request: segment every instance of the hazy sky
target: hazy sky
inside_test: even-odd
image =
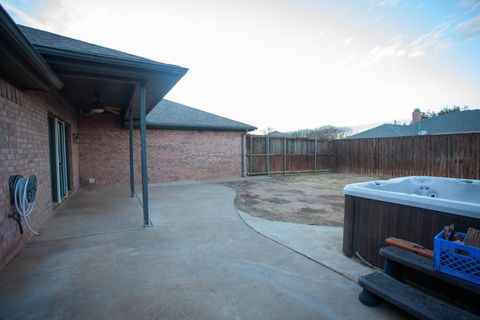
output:
[[[148,1],[54,0],[35,1],[23,0],[0,0],[16,22],[160,61],[189,68],[189,72],[168,95],[169,99],[263,128],[272,127],[280,131],[316,127],[327,124],[349,126],[409,119],[414,108],[435,110],[448,105],[467,105],[473,108],[480,108],[480,0],[435,0],[429,1],[411,0],[322,1],[318,0],[169,0]]]

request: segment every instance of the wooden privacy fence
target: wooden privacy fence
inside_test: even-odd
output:
[[[464,134],[434,135],[426,136],[414,136],[387,138],[353,139],[334,140],[336,164],[335,172],[393,176],[424,175],[476,179],[480,179],[480,133],[466,133]]]
[[[280,174],[324,171],[334,169],[335,165],[333,141],[323,140],[262,136],[247,135],[246,142],[247,171],[249,175]]]
[[[474,179],[480,179],[480,133],[457,134],[360,139],[322,140],[247,135],[246,142],[247,171],[249,175],[298,173],[303,172],[331,171],[343,173],[394,176],[425,175]]]

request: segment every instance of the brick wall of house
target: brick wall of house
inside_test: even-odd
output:
[[[32,91],[21,91],[4,81],[0,79],[0,216],[0,269],[2,269],[33,235],[25,229],[24,234],[20,235],[17,224],[14,220],[6,217],[15,210],[10,204],[8,180],[11,175],[18,174],[25,176],[36,174],[38,181],[38,186],[35,207],[29,219],[34,229],[40,230],[53,214],[56,205],[52,204],[48,131],[48,113],[54,115],[71,125],[71,132],[77,132],[77,123],[76,112],[57,94]],[[79,187],[78,170],[78,145],[72,144],[69,136],[70,153],[69,158],[72,181],[72,192],[76,191]]]
[[[85,115],[79,115],[78,122],[79,126],[78,131],[80,139],[79,150],[79,175],[81,184],[88,184],[88,178],[95,178],[97,184],[104,185],[122,183],[129,181],[129,150],[128,131],[122,128],[121,117],[106,113],[103,114]],[[138,132],[135,132],[135,163],[139,165],[139,139]]]
[[[149,177],[152,182],[169,180],[192,179],[209,179],[241,177],[241,139],[242,133],[238,132],[224,131],[173,130],[167,130],[149,129],[147,135],[149,170]]]
[[[216,131],[147,129],[147,133],[149,182],[156,182],[186,179],[208,179],[237,177],[241,176],[241,132]],[[96,184],[103,185],[117,183],[125,183],[129,181],[129,165],[128,130],[123,128],[120,117],[109,114],[91,115],[84,115],[79,117],[79,132],[81,141],[79,146],[80,168],[80,180],[82,184],[88,183],[88,177],[96,178]],[[134,130],[135,177],[138,182],[140,178],[140,145],[139,130]]]

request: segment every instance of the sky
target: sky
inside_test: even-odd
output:
[[[135,54],[161,62],[187,67],[189,71],[165,98],[258,127],[284,131],[328,125],[355,127],[365,125],[409,121],[414,108],[436,111],[446,106],[468,106],[472,109],[480,108],[480,0],[350,0],[325,1],[315,0],[158,0],[115,1],[87,0],[79,1],[59,0],[0,0],[2,5],[17,23]]]

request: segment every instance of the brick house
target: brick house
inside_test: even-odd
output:
[[[33,235],[27,231],[20,235],[17,222],[8,216],[16,209],[10,204],[9,177],[16,174],[24,176],[37,175],[38,184],[34,211],[30,218],[30,224],[36,229],[41,228],[55,212],[61,203],[85,184],[93,182],[100,185],[129,182],[133,189],[135,180],[142,181],[144,222],[148,225],[148,180],[152,182],[169,180],[214,178],[240,176],[243,170],[242,148],[244,134],[253,127],[162,99],[188,70],[181,67],[162,63],[43,31],[16,25],[0,5],[0,213],[0,270],[4,267]]]
[[[257,128],[236,121],[225,118],[168,100],[163,98],[146,117],[147,124],[148,166],[148,176],[150,182],[156,182],[189,179],[210,179],[242,176],[242,154],[241,150],[244,133]],[[80,136],[79,153],[80,163],[79,176],[81,184],[87,184],[90,178],[95,178],[95,183],[101,185],[119,183],[127,183],[129,179],[128,167],[121,163],[128,163],[128,131],[123,128],[117,116],[105,113],[100,115],[79,115],[79,138]],[[140,171],[140,162],[137,158],[135,170]],[[96,163],[110,164],[97,167]],[[138,142],[138,130],[135,129],[136,138]],[[134,122],[134,127],[139,127],[138,122]],[[124,127],[128,127],[128,122],[124,122]],[[134,155],[140,155],[138,149]],[[123,137],[116,140],[112,137]]]

